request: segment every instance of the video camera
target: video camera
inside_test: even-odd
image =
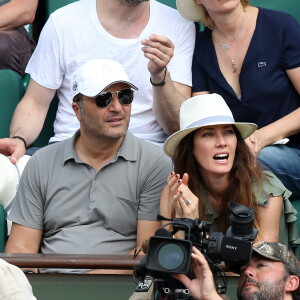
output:
[[[191,254],[193,246],[197,247],[205,256],[211,266],[212,272],[214,273],[216,269],[212,267],[224,261],[244,263],[250,260],[252,252],[252,242],[255,238],[257,234],[257,230],[253,229],[254,219],[254,210],[243,205],[233,202],[229,202],[228,206],[231,213],[230,218],[231,225],[228,229],[225,236],[222,232],[209,233],[212,222],[202,221],[198,218],[194,220],[183,218],[169,219],[159,216],[159,220],[171,221],[156,231],[155,235],[150,238],[148,243],[146,256],[141,260],[140,265],[135,268],[135,276],[143,281],[146,275],[151,276],[157,279],[166,279],[172,274],[191,274]],[[173,235],[180,231],[184,231],[185,239],[173,238]],[[164,228],[169,225],[173,228],[171,232]]]

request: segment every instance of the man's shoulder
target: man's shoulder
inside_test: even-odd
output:
[[[155,161],[160,158],[164,159],[165,160],[170,160],[170,158],[166,155],[161,147],[148,141],[142,139],[137,137],[130,133],[132,135],[132,139],[133,139],[136,146],[137,153],[142,157],[142,156],[147,160],[151,161]]]
[[[259,7],[259,15],[260,21],[267,25],[262,27],[266,30],[270,30],[275,33],[286,28],[290,29],[289,25],[290,26],[292,26],[297,25],[295,26],[299,27],[299,25],[295,18],[290,14],[286,12],[273,9],[271,9]]]
[[[78,19],[80,20],[76,19],[77,15],[80,15],[81,17],[86,14],[89,6],[88,5],[88,1],[84,1],[80,0],[82,1],[76,1],[67,5],[61,7],[56,10],[50,15],[51,17],[54,21],[61,20],[65,20],[69,18],[70,18],[70,21],[75,21],[77,22],[82,20]]]
[[[41,148],[37,150],[34,154],[38,160],[47,161],[47,163],[51,162],[52,160],[56,160],[58,157],[63,156],[64,151],[66,147],[67,143],[69,143],[69,139],[63,141],[52,143]]]
[[[146,150],[150,152],[153,152],[159,154],[164,154],[164,153],[163,149],[159,146],[146,140],[140,139],[142,138],[137,137],[132,134],[136,144],[139,148]]]

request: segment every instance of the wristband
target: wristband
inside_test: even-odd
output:
[[[22,141],[24,144],[26,150],[27,147],[26,141],[23,137],[19,136],[13,136],[12,139],[18,139]]]
[[[166,75],[167,71],[167,68],[165,67],[164,77],[162,81],[159,83],[153,83],[151,77],[150,78],[150,83],[154,86],[164,86],[165,84]]]

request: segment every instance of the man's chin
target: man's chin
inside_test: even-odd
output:
[[[255,286],[248,286],[244,288],[243,289],[243,290],[241,294],[239,294],[238,299],[241,300],[252,300],[257,298],[253,298],[255,294],[256,293],[258,292],[258,288]]]

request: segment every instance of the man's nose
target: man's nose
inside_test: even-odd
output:
[[[253,267],[252,266],[248,266],[244,271],[244,275],[247,277],[251,277],[252,278],[254,277],[255,271]]]
[[[111,111],[118,111],[122,110],[122,105],[119,100],[118,95],[117,93],[112,93],[112,102],[109,106],[108,109]]]

